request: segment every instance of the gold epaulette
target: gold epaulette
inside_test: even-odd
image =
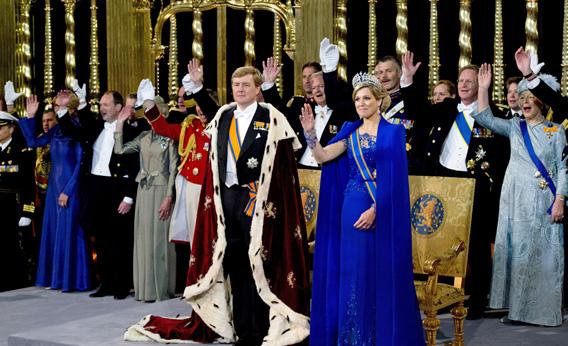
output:
[[[505,111],[509,109],[509,106],[504,104],[496,103],[495,106],[501,111]]]
[[[546,120],[552,121],[553,120],[553,116],[554,112],[552,108],[549,108],[549,109],[546,116]]]
[[[302,95],[295,95],[287,102],[286,106],[289,107],[291,107],[292,103],[293,105],[294,100],[297,96],[299,98],[303,98],[303,96]]]
[[[35,211],[35,207],[33,203],[29,204],[24,204],[23,207],[23,212],[34,213]]]

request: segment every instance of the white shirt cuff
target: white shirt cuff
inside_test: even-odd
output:
[[[60,107],[58,111],[57,110],[57,114],[58,118],[60,118],[68,112],[68,111],[67,107]]]
[[[527,85],[529,89],[533,89],[537,87],[539,85],[540,81],[540,79],[538,75],[537,77],[532,80],[529,81],[528,80]]]
[[[261,86],[261,90],[264,91],[265,91],[273,87],[276,84],[273,82],[263,82]]]
[[[201,84],[201,85],[197,87],[191,88],[188,90],[186,88],[186,93],[187,95],[191,95],[196,93],[200,91],[203,87],[203,84]]]
[[[123,199],[123,202],[131,205],[133,204],[133,199],[129,197],[125,196]]]
[[[406,80],[409,79],[404,76],[402,76],[400,80],[400,87],[403,88],[407,87],[413,84],[413,81],[410,77],[410,80]]]

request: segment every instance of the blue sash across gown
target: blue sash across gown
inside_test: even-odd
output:
[[[361,270],[374,275],[375,295],[358,296],[357,302],[360,306],[375,305],[373,316],[360,316],[346,319],[342,306],[351,304],[345,300],[351,293],[342,291],[351,286],[342,281],[349,280],[351,276],[341,277],[341,267],[349,264],[350,258],[341,258],[343,236],[341,227],[346,186],[349,179],[350,163],[347,153],[323,165],[322,170],[320,197],[318,212],[312,296],[310,344],[326,346],[335,345],[355,345],[357,341],[354,332],[346,338],[345,329],[355,330],[371,321],[374,325],[372,340],[377,345],[388,345],[407,346],[424,345],[424,335],[413,280],[408,176],[405,146],[405,131],[403,126],[390,124],[386,121],[381,121],[374,150],[377,187],[375,199],[377,203],[376,229],[362,232],[372,232],[374,251],[369,254],[370,264]],[[334,143],[345,139],[362,124],[361,120],[352,123],[348,122],[330,143]],[[360,339],[369,344],[371,339],[362,334]]]

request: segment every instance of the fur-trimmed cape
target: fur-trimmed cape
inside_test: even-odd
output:
[[[288,345],[302,342],[309,334],[309,269],[307,263],[307,244],[304,216],[300,197],[299,182],[293,150],[299,148],[300,144],[294,132],[282,114],[269,104],[258,105],[269,109],[270,125],[267,137],[250,233],[251,239],[248,251],[253,276],[259,296],[269,307],[270,327],[262,345]],[[139,340],[142,335],[159,342],[182,342],[188,338],[204,342],[218,341],[233,342],[237,339],[232,318],[230,279],[225,277],[223,270],[223,260],[226,248],[225,229],[225,220],[221,201],[217,146],[218,128],[222,116],[230,116],[228,111],[236,105],[232,104],[221,107],[207,129],[211,137],[210,162],[201,194],[187,285],[183,296],[193,309],[192,317],[185,319],[166,319],[148,316],[125,332],[125,339]]]

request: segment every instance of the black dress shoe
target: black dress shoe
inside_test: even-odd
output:
[[[115,294],[114,295],[114,299],[117,300],[122,300],[129,296],[130,294],[131,293],[127,291],[125,292],[119,292]]]
[[[96,291],[90,294],[89,293],[89,297],[95,298],[107,296],[111,295],[111,293],[105,289],[101,287]]]

